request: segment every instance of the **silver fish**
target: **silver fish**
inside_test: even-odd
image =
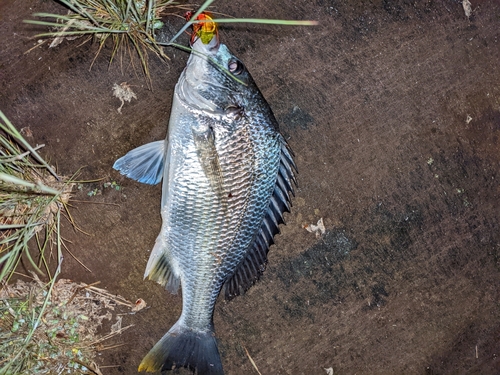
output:
[[[261,276],[267,261],[267,253],[280,224],[284,222],[283,213],[290,210],[290,195],[293,191],[296,169],[290,149],[278,129],[278,125],[270,108],[245,67],[215,35],[207,38],[203,30],[195,34],[191,42],[192,50],[187,64],[176,85],[166,141],[153,142],[133,150],[115,162],[114,168],[130,178],[149,184],[156,184],[163,178],[161,213],[163,224],[146,268],[145,276],[165,286],[173,294],[182,286],[183,304],[181,317],[144,358],[139,367],[139,371],[161,371],[182,367],[189,368],[199,374],[224,374],[214,333],[213,312],[217,297],[222,289],[227,299],[239,294],[250,287]]]

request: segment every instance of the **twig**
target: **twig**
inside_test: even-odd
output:
[[[262,375],[256,365],[254,361],[250,355],[247,349],[243,346],[244,349],[250,361],[254,368],[257,372],[260,375]]]
[[[93,342],[89,344],[82,347],[83,348],[87,347],[94,346],[99,343],[117,335],[122,333],[124,331],[133,326],[135,326],[132,324],[130,325],[119,329],[119,330],[112,332]]]
[[[100,281],[98,281],[88,285],[84,285],[77,288],[76,290],[70,298],[66,303],[66,305],[69,305],[75,297],[79,292],[94,285],[96,285],[100,284]]]
[[[118,304],[129,307],[133,307],[136,305],[120,296],[115,296],[102,289],[90,286],[87,289],[91,291],[97,295],[108,298],[112,300]]]
[[[103,375],[99,368],[98,368],[96,364],[90,364],[84,363],[75,358],[74,357],[73,361],[85,367],[97,375]]]
[[[112,349],[126,345],[125,343],[121,343],[123,344],[118,344],[104,347],[100,347],[99,349],[99,353],[100,352],[107,350]]]
[[[23,53],[24,55],[27,54],[33,50],[43,45],[46,41],[47,40],[44,40],[38,43],[34,46],[28,50]]]
[[[71,201],[73,202],[84,203],[99,204],[103,205],[107,205],[121,207],[119,204],[115,203],[102,202],[92,201],[88,201],[76,200],[72,199]]]
[[[78,263],[88,271],[92,273],[92,271],[72,253],[69,249],[65,244],[63,241],[62,243],[65,249]]]

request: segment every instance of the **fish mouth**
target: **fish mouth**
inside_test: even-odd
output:
[[[212,16],[207,12],[203,12],[198,15],[196,19],[197,23],[193,23],[193,31],[191,35],[190,43],[191,47],[199,40],[211,50],[217,50],[219,46],[219,40],[218,29],[217,25],[213,20]],[[185,14],[186,21],[189,21],[192,16],[192,11]]]

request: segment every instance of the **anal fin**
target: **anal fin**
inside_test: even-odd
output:
[[[168,251],[160,237],[156,241],[156,242],[147,264],[144,278],[148,277],[150,280],[155,281],[164,287],[173,294],[177,294],[180,284],[180,279],[173,269],[168,256]]]

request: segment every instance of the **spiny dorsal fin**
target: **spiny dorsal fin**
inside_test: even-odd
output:
[[[225,283],[223,287],[224,294],[226,299],[230,299],[245,292],[258,280],[265,270],[269,248],[274,242],[273,238],[279,231],[279,225],[284,223],[283,212],[290,212],[291,202],[290,193],[294,195],[293,185],[296,185],[295,173],[298,171],[293,160],[293,155],[285,140],[283,138],[282,143],[280,164],[274,191],[267,211],[265,215],[260,229],[253,243],[249,249],[247,255],[237,268],[234,273]]]

